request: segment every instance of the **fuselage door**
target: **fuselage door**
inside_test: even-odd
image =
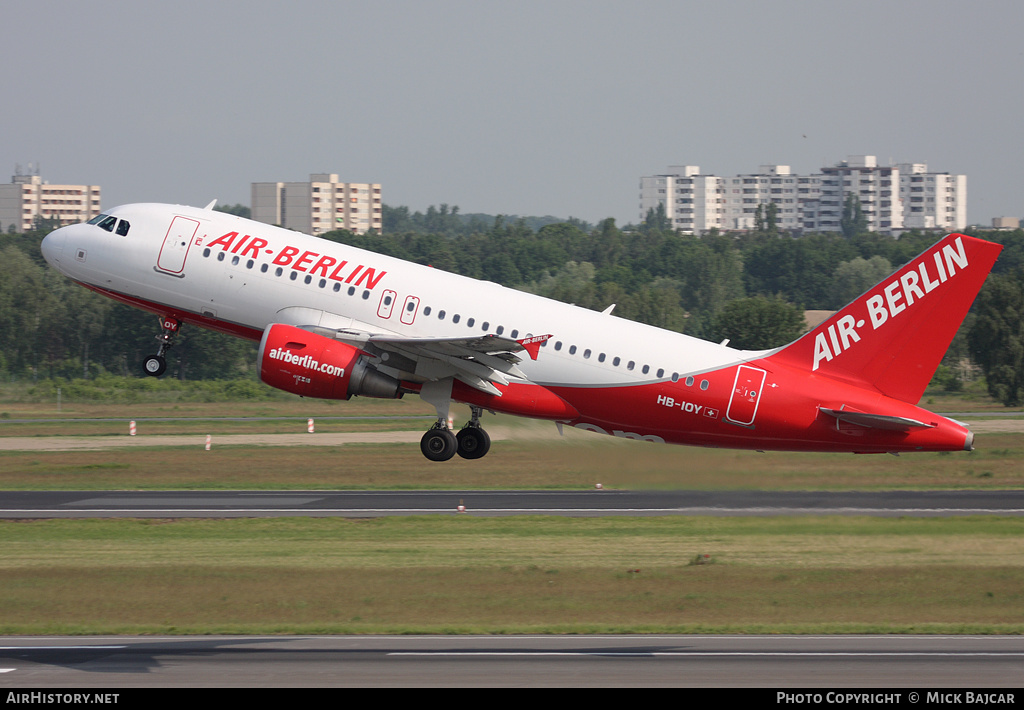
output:
[[[726,415],[727,420],[745,426],[752,426],[755,418],[766,375],[764,370],[740,364],[738,368]]]
[[[173,275],[183,276],[185,260],[199,226],[199,221],[180,216],[175,216],[165,236],[157,261],[157,266],[160,270]]]

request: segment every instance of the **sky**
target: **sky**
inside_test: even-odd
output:
[[[465,213],[575,217],[592,223],[611,216],[621,224],[639,221],[639,177],[664,173],[669,165],[700,165],[702,173],[726,176],[756,172],[760,165],[783,164],[804,175],[856,155],[877,155],[879,163],[926,162],[930,171],[968,175],[968,221],[987,225],[996,216],[1024,216],[1024,40],[1024,4],[1016,0],[860,0],[849,2],[786,0],[524,0],[230,1],[0,0],[3,20],[0,127],[0,180],[32,164],[49,183],[99,184],[105,207],[134,202],[250,204],[250,182],[307,180],[311,173],[338,173],[340,181],[381,183],[384,203],[424,211],[430,205],[456,205]]]

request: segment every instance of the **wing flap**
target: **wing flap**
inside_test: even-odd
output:
[[[379,345],[385,345],[408,346],[416,348],[426,348],[443,352],[451,349],[465,351],[472,353],[494,354],[506,352],[520,352],[527,349],[514,340],[500,336],[488,335],[468,338],[462,337],[410,337],[391,335],[371,335],[369,341]]]

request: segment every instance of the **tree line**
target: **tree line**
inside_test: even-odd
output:
[[[458,208],[445,205],[419,214],[402,207],[384,207],[384,234],[327,233],[325,238],[478,279],[484,279],[599,311],[614,303],[619,316],[747,349],[773,347],[792,340],[803,330],[803,310],[837,310],[931,245],[942,235],[911,230],[898,238],[865,232],[808,234],[796,239],[778,231],[771,214],[762,214],[755,230],[740,234],[711,232],[698,237],[674,231],[654,213],[640,224],[619,228],[612,218],[593,225],[581,221],[460,214]],[[141,358],[155,350],[156,317],[104,299],[68,281],[44,264],[38,247],[45,230],[18,235],[0,235],[0,377],[90,377],[103,372],[136,376]],[[949,357],[972,357],[984,370],[994,397],[1018,405],[1024,395],[1024,231],[979,231],[976,235],[1006,246]],[[253,376],[254,361],[252,344],[196,328],[184,328],[169,356],[169,374],[184,380]]]

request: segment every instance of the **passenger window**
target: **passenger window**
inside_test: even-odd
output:
[[[116,234],[120,236],[127,236],[130,228],[130,224],[125,220],[120,220],[116,230]]]

